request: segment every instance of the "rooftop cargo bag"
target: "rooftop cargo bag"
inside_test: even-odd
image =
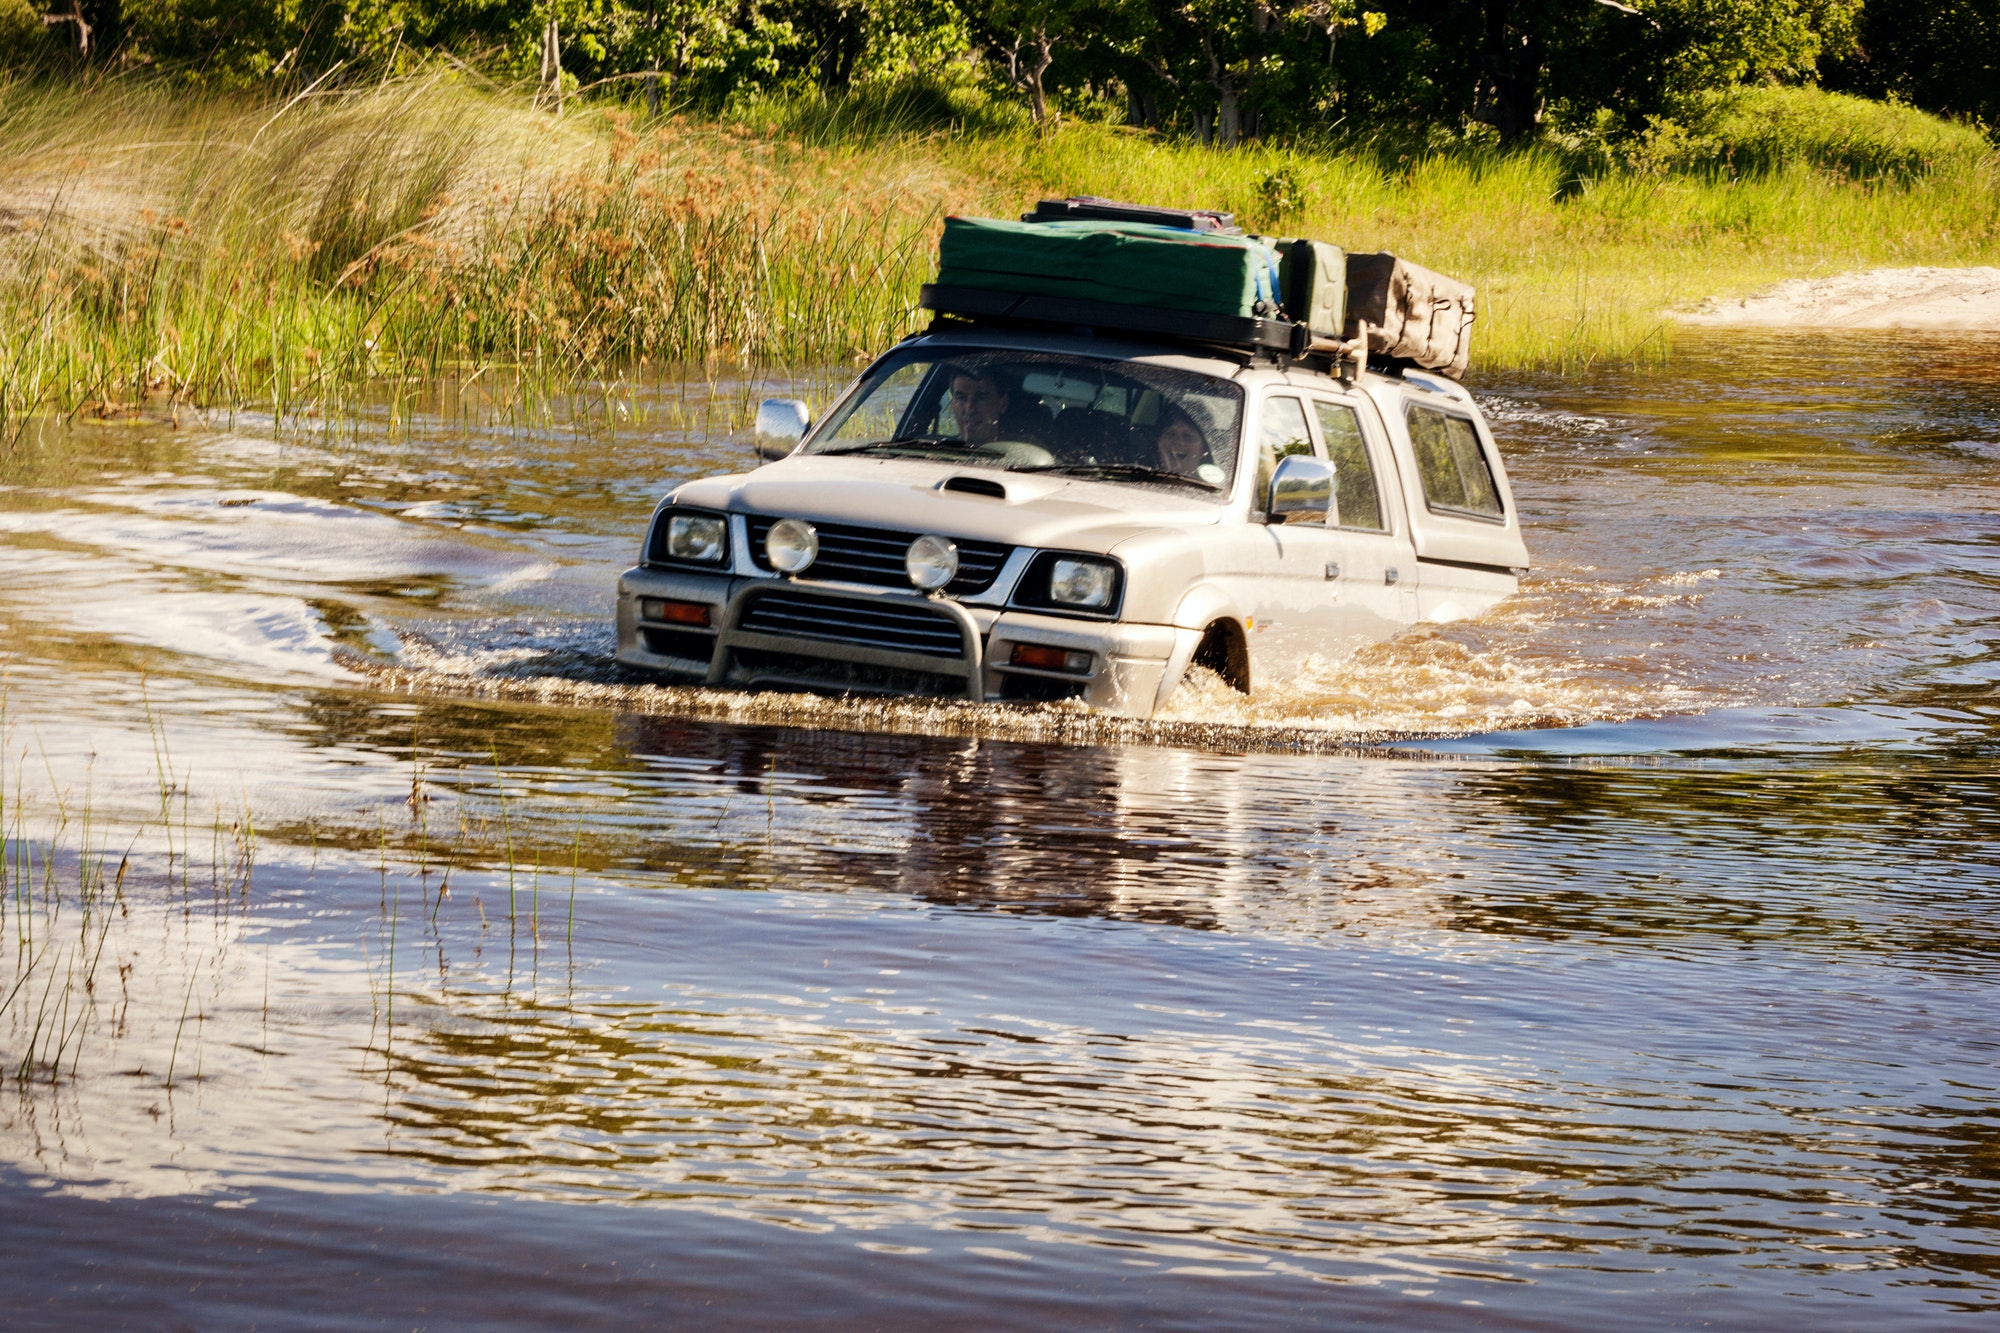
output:
[[[1068,298],[1244,318],[1260,318],[1274,314],[1279,302],[1278,257],[1271,245],[1255,238],[1140,223],[1109,221],[1064,221],[1033,223],[947,217],[940,246],[938,285]]]
[[[1347,255],[1347,305],[1345,338],[1357,337],[1360,323],[1369,324],[1369,350],[1408,361],[1458,380],[1467,368],[1474,311],[1474,288],[1386,253]]]

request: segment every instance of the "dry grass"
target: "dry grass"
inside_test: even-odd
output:
[[[1388,248],[1477,284],[1482,298],[1476,364],[1497,367],[1664,355],[1669,336],[1663,309],[1779,279],[1881,264],[1991,263],[2000,258],[2000,175],[1991,156],[1961,157],[1932,172],[1870,181],[1803,164],[1736,179],[1721,171],[1623,170],[1581,180],[1553,153],[1325,151],[1257,147],[1224,153],[1099,126],[1075,125],[1048,139],[1008,129],[787,137],[778,120],[758,127],[674,120],[641,128],[613,109],[554,119],[445,77],[430,76],[273,103],[191,96],[135,79],[69,89],[25,81],[0,86],[0,439],[36,415],[123,411],[148,396],[334,415],[368,387],[517,368],[514,383],[551,388],[607,376],[639,360],[843,361],[870,353],[919,324],[915,290],[932,269],[937,222],[947,211],[1009,215],[1040,194],[1087,193],[1230,208],[1258,229],[1325,236],[1352,249]]]
[[[717,125],[670,121],[638,133],[616,112],[559,122],[435,78],[278,105],[175,99],[153,84],[113,84],[102,100],[31,84],[0,87],[0,227],[0,433],[39,413],[114,412],[153,394],[191,402],[258,403],[285,413],[336,411],[365,385],[508,364],[552,385],[601,375],[636,358],[830,359],[858,355],[907,332],[942,210],[968,198],[938,166],[868,151],[805,146]]]

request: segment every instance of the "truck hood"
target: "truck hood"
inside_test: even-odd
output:
[[[1135,533],[1164,527],[1185,528],[1218,524],[1229,511],[1228,504],[1208,503],[1163,487],[1099,482],[1048,474],[1011,472],[923,460],[806,456],[787,458],[745,474],[704,479],[683,484],[669,497],[677,503],[761,515],[797,517],[812,521],[1012,544],[1105,552]],[[1003,486],[1005,498],[943,488],[956,477]]]

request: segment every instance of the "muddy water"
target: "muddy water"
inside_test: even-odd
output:
[[[523,428],[456,397],[310,431],[252,421],[95,423],[26,442],[0,465],[0,668],[5,670],[5,953],[0,992],[0,1303],[12,1328],[103,1321],[324,1326],[566,1324],[1637,1328],[1678,1326],[1953,1327],[2000,1304],[2000,342],[1709,340],[1663,371],[1479,384],[1507,450],[1539,567],[1519,597],[1477,622],[1424,629],[1248,701],[1196,690],[1156,727],[1110,726],[1068,711],[916,707],[660,691],[610,665],[609,584],[665,485],[748,459],[730,423],[757,385],[688,382],[614,394],[575,426]]]

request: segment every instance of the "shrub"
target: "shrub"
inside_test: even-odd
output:
[[[1676,118],[1654,120],[1631,154],[1634,167],[1657,170],[1721,170],[1736,174],[1777,172],[1796,165],[1811,166],[1861,179],[1888,177],[1913,178],[1980,159],[1990,148],[1980,132],[1908,107],[1809,88],[1760,87],[1709,95],[1686,106]]]
[[[1021,127],[1027,120],[1026,111],[1010,102],[996,101],[972,80],[929,75],[861,83],[844,92],[828,92],[815,88],[799,91],[757,94],[738,100],[731,108],[730,119],[756,128],[822,145],[868,141],[942,132],[995,133]]]

